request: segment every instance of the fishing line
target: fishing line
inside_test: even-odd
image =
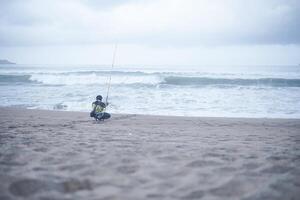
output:
[[[118,44],[115,44],[113,56],[111,69],[108,81],[107,88],[106,101],[106,105],[108,102],[108,98],[110,90],[111,84],[112,71],[114,67],[115,63],[115,59],[117,50]]]

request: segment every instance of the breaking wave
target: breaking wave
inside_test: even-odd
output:
[[[154,73],[132,72],[82,72],[84,73],[76,72],[74,73],[59,73],[55,74],[51,73],[41,73],[22,75],[0,75],[0,84],[29,84],[52,85],[91,85],[96,84],[103,85],[107,84],[109,74],[112,74],[111,84],[116,85],[134,85],[138,84],[155,86],[159,85],[190,86],[212,86],[216,85],[243,86],[258,86],[281,87],[300,87],[300,79],[271,78],[239,78],[195,76],[195,77],[181,75],[180,77],[169,73]]]
[[[176,85],[200,85],[204,86],[209,85],[220,85],[251,86],[264,86],[283,87],[300,87],[300,79],[294,79],[272,78],[266,78],[252,79],[230,78],[219,78],[197,77],[179,77],[172,76],[164,78],[165,84]]]
[[[32,75],[0,75],[0,83],[4,84],[5,83],[32,83],[35,81],[30,80],[31,76]]]

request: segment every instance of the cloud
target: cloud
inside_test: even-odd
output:
[[[300,44],[300,2],[296,0],[267,0],[263,1],[257,0],[249,1],[227,0],[220,1],[214,0],[146,0],[142,1],[132,0],[101,1],[91,0],[75,0],[71,1],[49,0],[42,1],[36,0],[23,1],[19,0],[5,0],[0,2],[0,46],[41,45],[81,45],[113,43],[117,40],[121,43],[158,46],[238,45],[273,44]]]

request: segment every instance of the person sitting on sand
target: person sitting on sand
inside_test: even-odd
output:
[[[105,108],[107,107],[108,103],[106,103],[102,102],[102,97],[103,96],[99,95],[96,97],[96,101],[92,103],[93,110],[91,111],[90,116],[95,118],[97,120],[102,120],[110,118],[112,116],[108,113],[104,112]]]

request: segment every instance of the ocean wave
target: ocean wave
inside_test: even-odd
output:
[[[31,76],[32,75],[0,75],[0,83],[28,83],[32,83],[36,81],[30,80]]]
[[[4,71],[0,69],[0,74],[5,75],[86,75],[90,74],[103,75],[109,76],[110,75],[128,75],[132,76],[143,75],[152,75],[163,74],[167,74],[168,72],[145,71],[133,70],[124,71],[120,70],[112,70],[114,71],[108,70],[13,70],[15,69],[9,70],[4,70]]]
[[[282,87],[300,87],[300,79],[294,79],[272,78],[266,78],[252,79],[230,78],[220,78],[198,77],[184,77],[168,76],[170,77],[165,77],[164,80],[163,84],[174,85],[197,85],[201,86],[214,85],[222,85],[243,86],[263,86]]]
[[[109,79],[109,75],[112,75],[111,82],[112,85],[141,85],[156,86],[160,85],[179,86],[243,86],[257,86],[280,87],[300,87],[300,79],[269,78],[233,78],[229,77],[223,78],[200,76],[173,76],[169,74],[160,73],[152,74],[146,74],[142,72],[136,72],[124,73],[126,72],[100,73],[91,72],[87,73],[49,74],[14,75],[0,75],[0,84],[29,84],[52,85],[62,86],[65,85],[106,85]]]
[[[109,76],[101,75],[97,75],[96,73],[92,73],[90,74],[86,74],[74,75],[76,74],[68,75],[53,75],[45,74],[31,75],[30,80],[33,81],[44,84],[51,85],[95,85],[93,84],[105,85],[107,84],[109,80]],[[154,85],[159,84],[161,80],[160,80],[158,76],[138,76],[112,75],[111,84],[116,85],[124,85],[139,84]]]

